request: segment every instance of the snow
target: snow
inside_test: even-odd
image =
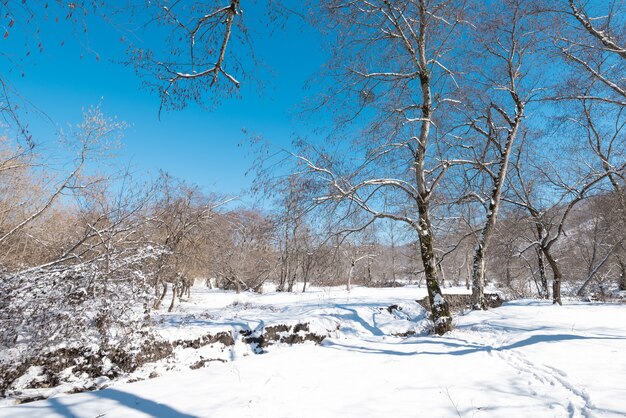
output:
[[[548,302],[528,300],[510,302],[497,309],[473,312],[455,318],[455,330],[442,337],[427,335],[425,313],[414,301],[426,295],[425,289],[410,287],[387,289],[369,289],[356,287],[349,293],[340,289],[314,289],[306,293],[237,294],[199,288],[194,289],[191,300],[178,308],[178,313],[162,314],[158,332],[172,341],[227,330],[238,336],[240,330],[258,331],[273,324],[309,323],[311,330],[328,336],[319,346],[309,342],[290,346],[282,344],[267,347],[261,355],[238,339],[233,347],[221,351],[214,347],[178,350],[176,362],[189,365],[183,355],[196,360],[204,348],[203,357],[219,355],[228,362],[213,361],[196,370],[185,368],[159,369],[160,377],[133,383],[116,383],[108,389],[71,395],[59,395],[46,400],[0,409],[0,417],[51,417],[64,416],[87,417],[316,417],[320,416],[469,417],[618,417],[626,414],[626,305],[564,301],[564,306],[554,306]],[[38,371],[33,368],[28,375],[35,378]]]
[[[33,381],[41,381],[42,374],[43,368],[39,366],[32,366],[28,368],[25,374],[16,380],[16,386],[24,386],[29,383]]]
[[[370,335],[373,326],[379,326],[380,332],[385,334],[401,333],[427,326],[426,312],[414,301],[426,296],[426,289],[413,286],[401,288],[391,288],[373,289],[361,287],[353,287],[349,293],[344,287],[328,288],[311,288],[304,293],[270,292],[261,295],[245,292],[238,295],[234,293],[194,287],[192,301],[179,308],[177,312],[162,315],[158,330],[161,336],[171,341],[183,338],[196,338],[207,333],[213,334],[222,331],[230,331],[235,334],[244,329],[254,330],[277,324],[292,325],[305,322],[310,324],[311,331],[325,334],[329,330],[335,330],[340,323],[346,333],[349,328],[357,335]],[[398,305],[401,309],[392,314],[385,309],[392,305]],[[466,289],[454,288],[445,291],[458,293]]]
[[[438,293],[436,293],[433,298],[433,304],[436,305],[443,305],[444,303],[444,298]]]

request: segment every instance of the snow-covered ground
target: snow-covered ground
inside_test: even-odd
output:
[[[533,417],[626,416],[626,304],[567,302],[561,307],[534,300],[508,302],[505,306],[485,312],[473,312],[455,319],[456,330],[442,337],[426,335],[425,312],[414,302],[425,295],[425,290],[414,287],[387,289],[356,288],[349,295],[344,289],[315,289],[306,293],[235,294],[195,288],[191,300],[178,307],[176,313],[160,315],[159,332],[169,340],[191,339],[228,330],[236,338],[233,346],[214,344],[198,348],[177,348],[175,359],[145,368],[141,373],[156,373],[162,377],[131,383],[117,383],[107,389],[71,395],[61,395],[42,401],[0,409],[0,417],[265,417],[371,417]],[[245,335],[261,335],[263,329],[279,324],[308,324],[308,332],[328,336],[319,346],[312,342],[291,345],[277,344],[259,350],[243,341]],[[227,361],[206,361],[201,368],[190,370],[188,365],[215,358]]]

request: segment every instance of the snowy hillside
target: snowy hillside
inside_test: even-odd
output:
[[[116,382],[107,389],[70,395],[57,395],[46,400],[0,409],[0,417],[42,417],[65,416],[88,417],[276,417],[326,416],[461,417],[626,416],[626,305],[567,302],[561,307],[533,300],[509,302],[503,307],[456,317],[456,329],[443,337],[426,335],[425,311],[414,301],[426,294],[424,289],[407,287],[391,289],[356,288],[349,294],[343,289],[318,289],[305,293],[237,294],[196,288],[177,313],[162,315],[158,331],[170,341],[198,339],[223,332],[233,339],[178,346],[174,357],[142,368],[124,380],[140,380],[150,375],[159,377],[131,383]]]

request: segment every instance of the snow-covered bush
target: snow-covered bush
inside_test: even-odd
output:
[[[4,273],[0,281],[0,374],[0,393],[11,390],[13,382],[33,366],[40,366],[47,378],[38,380],[40,384],[50,385],[59,384],[59,372],[67,375],[87,373],[90,377],[113,376],[135,368],[145,361],[153,360],[154,355],[147,346],[160,344],[151,334],[149,308],[154,299],[152,261],[163,252],[159,249],[149,246],[112,250],[89,262],[27,270],[13,274]],[[169,353],[165,353],[155,354],[158,358]]]

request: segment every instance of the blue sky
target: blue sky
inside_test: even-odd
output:
[[[143,88],[133,69],[116,62],[124,59],[125,44],[119,40],[123,35],[99,19],[91,18],[87,20],[88,34],[76,33],[70,24],[64,22],[56,23],[51,19],[39,22],[41,31],[39,37],[44,46],[43,53],[37,50],[33,34],[24,35],[22,26],[16,24],[7,38],[1,40],[3,53],[22,61],[21,68],[6,59],[0,60],[3,75],[23,97],[43,112],[59,127],[79,122],[83,108],[100,104],[104,112],[131,124],[125,134],[123,149],[119,153],[119,163],[132,164],[134,171],[155,173],[160,169],[211,191],[233,194],[250,185],[251,178],[243,176],[252,163],[247,146],[238,146],[245,137],[242,128],[266,138],[279,146],[288,146],[294,126],[292,121],[298,106],[306,95],[304,84],[325,62],[319,35],[298,17],[291,17],[284,28],[251,27],[256,54],[269,69],[261,96],[256,90],[256,85],[243,85],[241,99],[226,100],[213,110],[202,109],[193,104],[180,111],[165,111],[158,117],[159,97]],[[35,140],[43,150],[52,146],[55,128],[48,120],[31,112],[28,118]],[[31,47],[31,54],[25,58],[25,43]]]

